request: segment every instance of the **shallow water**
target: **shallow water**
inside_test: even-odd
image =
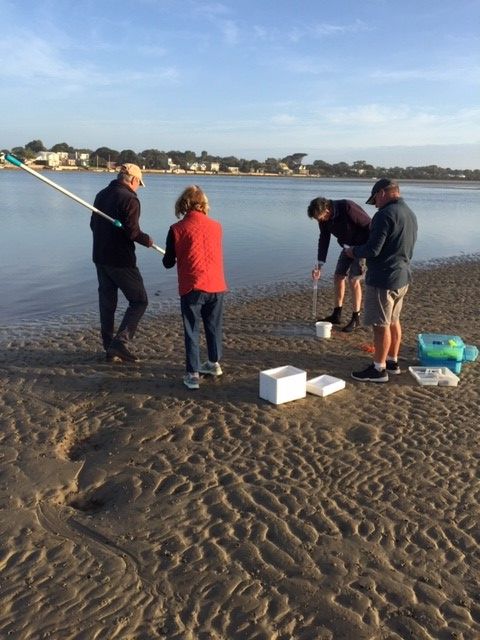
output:
[[[176,221],[173,212],[175,199],[186,185],[195,182],[204,188],[210,199],[212,216],[222,223],[224,231],[224,249],[227,279],[233,294],[266,295],[282,283],[309,285],[309,275],[316,258],[318,226],[306,216],[307,205],[312,198],[322,195],[334,199],[349,198],[362,205],[373,216],[374,208],[363,204],[369,194],[372,181],[281,178],[146,175],[147,187],[139,192],[142,205],[141,227],[154,237],[156,243],[163,247],[169,226]],[[0,185],[2,230],[0,260],[2,275],[2,294],[0,298],[0,323],[6,324],[40,320],[54,323],[60,318],[97,314],[97,285],[94,267],[91,261],[91,236],[88,210],[25,172],[4,169],[0,174]],[[404,183],[401,193],[418,216],[419,236],[415,254],[415,262],[474,253],[479,249],[478,214],[480,207],[479,183]],[[176,272],[163,269],[159,252],[137,247],[138,262],[148,290],[153,313],[178,309]],[[93,202],[96,193],[113,178],[115,174],[78,172],[45,172],[46,176],[88,202]],[[332,242],[327,263],[323,271],[324,283],[330,281],[339,251],[338,245]]]

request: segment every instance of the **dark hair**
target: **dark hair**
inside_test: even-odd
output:
[[[307,212],[308,217],[313,218],[325,211],[329,206],[331,201],[329,199],[321,197],[317,197],[311,201],[308,207]]]

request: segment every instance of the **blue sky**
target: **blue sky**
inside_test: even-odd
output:
[[[480,168],[480,0],[354,0],[227,0],[218,2],[178,0],[0,0],[2,35],[0,54],[0,149],[21,146],[34,139],[41,139],[47,147],[63,141],[75,147],[129,149],[139,152],[147,148],[188,150],[262,160],[298,152],[307,153],[306,162],[320,159],[330,162],[362,160],[387,167],[432,164],[455,168]]]

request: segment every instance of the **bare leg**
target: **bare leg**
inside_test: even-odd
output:
[[[335,300],[334,307],[342,307],[345,294],[345,276],[335,274],[334,277]]]
[[[401,325],[399,321],[390,324],[390,335],[391,337],[390,346],[387,353],[389,357],[395,360],[398,358],[398,354],[400,349],[402,334],[402,330]]]
[[[352,300],[352,312],[360,312],[362,300],[362,293],[361,282],[359,278],[353,278],[348,280],[349,282]]]
[[[374,355],[374,361],[385,368],[386,358],[390,350],[392,341],[391,330],[391,325],[381,326],[373,325],[373,336],[375,352]]]

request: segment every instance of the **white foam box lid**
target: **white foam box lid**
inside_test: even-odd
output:
[[[287,365],[259,372],[259,396],[264,399],[274,404],[279,404],[306,397],[306,371],[297,368],[290,365]]]
[[[311,379],[307,381],[307,392],[316,395],[324,397],[345,388],[346,384],[344,380],[328,375],[324,374]]]
[[[432,367],[410,366],[408,369],[411,374],[417,381],[420,385],[424,386],[428,385],[435,386],[457,386],[460,378],[454,374],[448,367]]]

